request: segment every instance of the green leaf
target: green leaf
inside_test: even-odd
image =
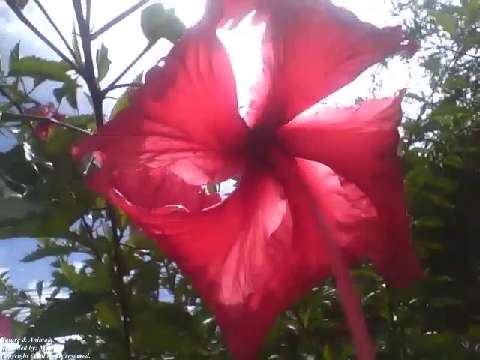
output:
[[[11,197],[7,198],[0,198],[0,222],[8,221],[33,215],[34,213],[39,211],[38,205],[24,199],[17,197]]]
[[[78,318],[81,316],[91,312],[94,310],[94,305],[99,299],[90,295],[78,293],[72,293],[68,299],[57,299],[40,315],[39,319],[34,322],[34,327],[29,330],[28,335],[37,336],[41,336],[42,338],[72,335],[78,334],[81,330],[79,326]]]
[[[88,354],[90,350],[88,344],[84,344],[82,341],[69,339],[65,342],[64,346],[63,351],[64,358],[68,359],[69,358],[80,358],[85,357],[85,354]],[[76,356],[68,356],[70,355],[78,355]]]
[[[46,257],[63,256],[69,255],[80,250],[76,247],[72,246],[63,246],[54,244],[50,244],[45,246],[38,248],[21,259],[22,262],[32,262]]]
[[[129,106],[129,102],[130,94],[128,90],[126,90],[118,99],[113,107],[110,115],[110,119],[112,119],[121,111]]]
[[[330,348],[327,343],[323,350],[323,359],[326,360],[334,360],[331,348]]]
[[[121,315],[117,305],[107,301],[96,303],[95,308],[99,321],[111,328],[117,329],[121,327]]]
[[[133,305],[133,309],[135,312],[135,321],[137,325],[133,328],[132,335],[135,345],[140,349],[144,348],[156,351],[163,351],[168,350],[189,352],[187,351],[192,348],[192,341],[197,335],[194,319],[181,305],[164,303],[152,304],[142,302]],[[151,331],[145,331],[141,329],[148,329]]]
[[[478,0],[469,0],[467,1],[466,12],[467,12],[466,16],[467,20],[467,24],[474,24],[479,20],[480,16],[480,1]]]
[[[14,5],[20,9],[23,10],[28,3],[29,0],[16,0],[12,2],[14,3]]]
[[[72,69],[70,66],[64,62],[53,61],[47,60],[32,56],[22,58],[17,61],[12,63],[10,67],[9,75],[14,76],[18,76],[38,77],[54,81],[64,82],[70,79],[66,72]]]
[[[92,266],[93,270],[91,275],[87,275],[76,271],[74,266],[63,261],[60,266],[63,274],[67,279],[73,288],[77,291],[94,294],[103,294],[108,292],[111,287],[111,282],[109,277],[109,273],[104,263],[95,262]]]
[[[36,285],[36,292],[39,298],[41,298],[41,297],[43,293],[43,285],[44,285],[43,281],[38,281]]]
[[[73,26],[72,35],[72,45],[75,57],[75,62],[77,65],[81,65],[83,62],[82,54],[80,50],[78,39],[76,31],[75,25]]]
[[[141,20],[141,25],[143,33],[150,43],[153,43],[162,38],[165,38],[174,43],[179,39],[180,39],[185,31],[185,26],[176,16],[173,10],[165,10],[161,4],[157,3],[147,7],[142,11]]]
[[[439,71],[442,66],[441,60],[438,56],[432,55],[433,56],[429,56],[423,63],[423,67],[430,71],[433,74],[438,74]]]
[[[467,50],[468,49],[469,49],[480,46],[480,31],[475,31],[471,33],[470,33],[465,37],[464,44]]]
[[[423,217],[416,219],[414,223],[416,227],[445,227],[444,221],[440,218],[432,216],[428,217],[427,215],[427,217]]]
[[[20,42],[17,42],[17,43],[11,51],[10,53],[9,60],[9,66],[11,69],[11,66],[19,60],[19,50]]]
[[[16,84],[12,84],[10,85],[0,85],[4,91],[8,94],[15,104],[21,105],[26,104],[35,103],[31,98],[18,89]],[[12,107],[15,105],[12,103],[8,103],[2,111],[7,111]]]
[[[110,115],[110,119],[111,119],[117,114],[124,109],[127,108],[130,102],[129,100],[131,96],[134,92],[136,88],[137,87],[129,87],[118,99],[113,107]],[[136,83],[140,84],[143,76],[143,72],[134,79],[133,83],[138,84]]]
[[[455,17],[451,13],[444,11],[434,11],[433,15],[437,23],[446,31],[452,36],[455,32],[457,28],[457,21]]]
[[[77,92],[78,85],[75,81],[71,79],[67,79],[64,83],[62,87],[54,89],[53,93],[58,103],[60,104],[63,98],[66,98],[70,106],[74,109],[78,109]]]
[[[30,162],[27,161],[23,145],[18,145],[5,153],[0,153],[0,177],[12,191],[22,195],[37,182],[37,172]],[[2,121],[8,121],[5,118],[8,113],[2,113]]]
[[[454,307],[463,305],[463,301],[458,299],[445,297],[440,297],[433,299],[430,304],[432,306],[438,308]]]
[[[109,58],[108,57],[108,49],[106,48],[104,44],[102,44],[96,55],[97,73],[97,77],[98,81],[100,81],[104,79],[108,72],[111,62]]]

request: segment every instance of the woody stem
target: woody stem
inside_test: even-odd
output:
[[[114,264],[113,271],[116,278],[116,291],[118,298],[122,317],[125,351],[128,360],[134,360],[133,350],[131,344],[131,318],[129,308],[129,304],[126,286],[124,279],[126,274],[122,258],[121,241],[115,211],[112,205],[107,205],[107,215],[111,223],[112,237],[112,256]],[[90,32],[88,21],[84,16],[82,7],[81,0],[72,0],[79,29],[81,39],[85,65],[81,70],[80,74],[84,79],[88,87],[92,99],[97,129],[101,129],[104,125],[103,102],[105,96],[100,89],[96,79],[92,56],[92,48],[91,44],[93,36]]]

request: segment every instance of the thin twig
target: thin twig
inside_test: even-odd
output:
[[[34,0],[34,1],[37,6],[41,11],[50,24],[54,29],[66,47],[69,52],[75,60],[75,54],[72,48],[59,29],[49,14],[41,3],[40,0]]]
[[[48,46],[66,63],[73,69],[78,70],[75,64],[61,51],[49,40],[24,16],[22,12],[15,4],[15,0],[5,0],[10,9],[14,12],[18,19],[24,23],[28,28]]]
[[[25,82],[23,78],[18,79],[20,80],[20,83],[22,87],[23,93],[26,94],[27,92]]]
[[[102,260],[102,255],[94,245],[96,240],[94,236],[92,225],[91,227],[86,220],[84,215],[82,215],[81,219],[82,225],[84,228],[86,232],[89,239],[91,240],[92,244],[88,244],[88,248],[93,252],[96,258],[100,261]]]
[[[84,134],[91,135],[91,132],[87,130],[55,119],[50,117],[44,117],[32,115],[19,114],[3,113],[2,118],[7,115],[9,119],[22,121],[26,121],[39,122],[47,121],[59,126]]]
[[[96,31],[91,36],[92,40],[97,38],[100,35],[131,14],[139,8],[146,4],[146,3],[151,0],[142,0],[137,3],[114,18],[106,24]]]
[[[63,122],[57,120],[53,118],[46,118],[48,121],[59,126],[72,130],[79,132],[84,134],[91,135],[91,133],[89,130],[83,129],[73,125]]]
[[[102,91],[104,95],[116,88],[116,85],[118,81],[122,79],[125,74],[146,54],[153,46],[155,43],[154,42],[150,42],[134,60],[116,77],[106,88]]]
[[[108,91],[111,91],[115,89],[124,88],[137,87],[141,87],[142,85],[143,84],[138,82],[136,83],[119,84],[112,86],[110,86],[108,87]],[[107,88],[102,91],[105,93],[106,93],[107,89]]]
[[[3,89],[0,85],[0,94],[6,98],[10,103],[11,104],[16,108],[19,113],[23,113],[24,112],[20,104],[19,104]]]

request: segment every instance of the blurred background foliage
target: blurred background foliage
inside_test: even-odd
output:
[[[77,137],[99,125],[97,113],[64,117],[53,110],[60,102],[67,101],[73,109],[77,108],[77,88],[84,77],[92,96],[103,100],[107,93],[92,93],[109,70],[108,49],[104,46],[93,56],[89,55],[81,21],[88,21],[88,0],[87,16],[77,24],[79,31],[69,42],[72,52],[71,63],[21,56],[21,46],[14,47],[0,77],[0,132],[15,139],[15,145],[0,154],[0,239],[35,238],[38,247],[24,258],[24,263],[52,258],[53,283],[38,282],[34,293],[15,288],[9,280],[9,271],[0,274],[0,312],[13,321],[13,336],[49,339],[66,354],[89,354],[94,359],[229,359],[214,319],[174,264],[151,242],[129,225],[128,219],[117,210],[114,218],[118,232],[112,233],[112,214],[106,204],[87,189],[81,173],[70,158],[70,146]],[[480,0],[395,0],[396,11],[403,14],[410,35],[421,42],[419,60],[430,81],[429,93],[408,93],[407,98],[419,111],[407,111],[402,128],[402,155],[405,165],[407,194],[413,225],[414,242],[427,276],[412,288],[401,290],[389,288],[367,263],[353,271],[362,293],[362,301],[369,327],[379,348],[379,359],[428,359],[443,360],[480,359],[480,118]],[[350,336],[332,281],[326,281],[281,315],[266,341],[262,354],[263,359],[310,359],[337,360],[354,358]],[[185,28],[173,14],[156,5],[144,9],[142,28],[150,45],[162,37],[176,42]],[[55,81],[58,86],[52,92],[52,105],[42,104],[31,97],[32,91],[46,81]],[[16,351],[28,355],[43,352],[40,342]],[[115,105],[114,112],[127,105],[129,88]],[[27,1],[6,1],[20,12]],[[81,266],[76,266],[71,260],[71,254],[82,254]],[[46,120],[44,116],[56,120],[58,125]]]

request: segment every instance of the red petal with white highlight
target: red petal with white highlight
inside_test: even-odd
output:
[[[360,21],[348,10],[334,6],[329,1],[289,0],[279,0],[275,1],[267,1],[269,15],[264,43],[265,67],[264,75],[257,85],[253,108],[248,115],[250,124],[260,121],[279,123],[286,123],[311,106],[353,80],[362,72],[372,65],[405,49],[406,45],[402,44],[404,37],[401,27],[395,27],[380,29],[371,24]]]
[[[221,328],[231,351],[237,359],[246,360],[252,359],[259,348],[264,336],[274,321],[279,312],[288,306],[294,297],[298,296],[290,262],[291,255],[294,250],[291,240],[291,228],[286,217],[287,206],[281,188],[274,179],[262,172],[251,169],[246,174],[237,190],[223,203],[198,213],[152,211],[137,213],[137,209],[126,207],[125,211],[136,218],[144,231],[156,240],[160,248],[178,264],[183,273],[190,277],[193,285],[200,293],[214,313]]]
[[[280,136],[286,149],[294,156],[312,160],[326,165],[348,182],[354,184],[368,198],[378,215],[378,224],[374,232],[376,236],[369,243],[368,255],[382,273],[393,285],[406,286],[413,280],[421,275],[420,268],[415,257],[410,238],[409,219],[404,198],[403,181],[397,153],[399,138],[397,130],[401,117],[401,97],[368,101],[357,107],[334,109],[321,109],[313,115],[307,114],[301,116],[280,129]]]
[[[226,52],[216,36],[215,31],[202,24],[189,32],[172,51],[164,67],[152,70],[147,74],[146,83],[133,97],[131,105],[103,127],[97,135],[83,139],[73,150],[74,156],[79,157],[94,152],[101,165],[108,167],[108,171],[134,169],[141,167],[152,169],[160,167],[179,176],[187,182],[196,185],[225,179],[240,172],[243,164],[236,154],[245,136],[246,126],[238,114],[234,78]]]

